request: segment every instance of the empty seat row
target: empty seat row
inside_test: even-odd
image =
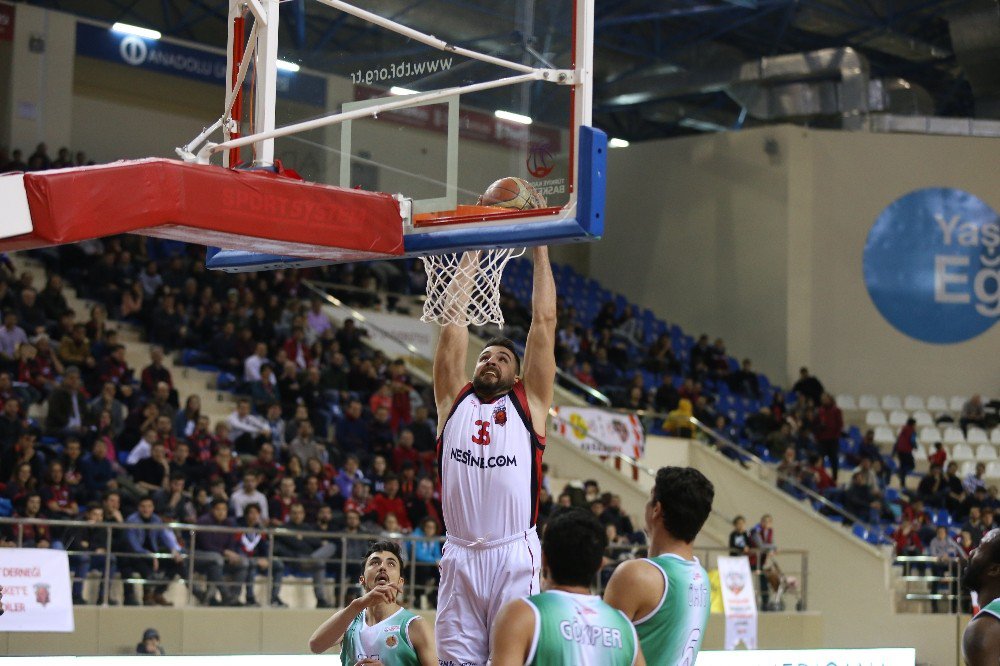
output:
[[[904,410],[911,411],[928,410],[935,413],[946,412],[960,412],[968,398],[964,396],[952,396],[949,400],[942,396],[932,396],[926,399],[920,396],[909,395],[902,398],[896,395],[883,395],[880,400],[876,395],[866,394],[856,397],[850,394],[841,394],[836,396],[836,401],[841,410]]]
[[[977,427],[969,427],[965,435],[958,426],[949,426],[942,429],[930,423],[917,419],[918,433],[918,440],[923,443],[929,445],[939,441],[946,445],[966,444],[977,445],[991,443],[995,445],[1000,445],[1000,428],[994,428],[990,434]],[[905,424],[905,420],[901,422],[891,419],[887,421],[881,412],[869,412],[866,416],[866,425],[875,429],[876,441],[882,443],[890,441],[894,442],[901,426]]]

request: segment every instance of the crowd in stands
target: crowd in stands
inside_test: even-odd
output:
[[[36,171],[77,166],[92,165],[96,162],[89,160],[83,151],[77,151],[74,155],[69,148],[61,147],[54,159],[49,156],[47,145],[39,142],[34,152],[25,161],[23,151],[17,147],[9,152],[6,148],[0,146],[0,173],[18,171]]]
[[[365,332],[350,320],[338,327],[309,296],[298,271],[232,275],[205,271],[203,249],[131,236],[45,250],[35,255],[47,265],[47,282],[38,289],[29,273],[17,275],[8,261],[0,273],[0,514],[131,523],[165,521],[236,527],[281,526],[290,529],[380,535],[440,535],[442,519],[434,456],[436,423],[426,387],[413,383],[402,360],[392,360],[364,344]],[[238,590],[222,580],[254,580],[268,546],[249,537],[198,532],[196,568],[210,584],[195,594],[206,604],[238,604]],[[173,554],[168,559],[116,558],[121,573],[170,580],[190,547],[169,529],[121,531],[112,552]],[[231,414],[213,423],[202,411],[202,394],[180,395],[164,359],[168,353],[183,354],[190,363],[216,371],[239,397]],[[274,546],[277,556],[300,559],[294,569],[313,577],[318,604],[328,606],[325,561],[336,554],[334,540],[277,537]],[[93,557],[78,558],[78,574],[103,567],[104,541],[86,530],[27,527],[21,537],[25,546],[92,550]],[[153,345],[145,367],[129,367],[116,320],[134,324]],[[363,285],[379,274],[360,265],[313,269],[313,277]],[[67,282],[93,303],[87,313],[71,311],[62,290]],[[441,547],[419,543],[413,554],[434,572]],[[160,585],[144,588],[144,603],[167,603]],[[13,545],[18,530],[7,529],[2,545]],[[127,585],[125,603],[138,603]],[[257,603],[248,585],[246,603]]]

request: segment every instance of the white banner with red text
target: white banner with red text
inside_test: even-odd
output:
[[[0,632],[74,632],[74,621],[68,555],[62,550],[2,548],[0,552],[0,579],[3,613],[0,617]]]
[[[555,415],[555,425],[557,432],[583,450],[593,454],[603,456],[619,454],[638,460],[644,455],[645,435],[640,419],[634,414],[614,412],[601,409],[571,406],[558,406],[553,408]]]
[[[754,589],[749,559],[745,556],[738,557],[719,557],[717,561],[726,623],[724,646],[725,650],[734,650],[741,642],[746,649],[754,650],[757,646],[757,617],[756,594]]]

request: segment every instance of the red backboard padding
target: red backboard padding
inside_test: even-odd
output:
[[[163,159],[148,159],[104,165],[25,174],[24,181],[33,227],[33,233],[0,241],[0,250],[13,250],[74,242],[128,232],[172,238],[240,250],[342,260],[399,256],[404,252],[399,204],[392,196],[304,182],[266,171],[236,171],[209,165],[198,165]]]

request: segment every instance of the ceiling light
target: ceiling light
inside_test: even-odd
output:
[[[528,125],[532,124],[532,117],[503,110],[496,110],[494,115],[498,118],[521,124]]]
[[[120,33],[133,35],[149,39],[158,40],[162,37],[161,32],[154,30],[140,27],[118,22],[115,22],[112,27],[112,31]]]
[[[611,138],[608,142],[608,146],[612,148],[624,148],[630,145],[629,141],[623,139],[617,138]]]
[[[390,94],[395,95],[410,95],[417,94],[418,91],[410,89],[403,87],[395,86],[390,87]]]
[[[283,60],[279,59],[276,62],[276,66],[278,70],[290,72],[297,72],[300,70],[300,66],[298,64]]]

